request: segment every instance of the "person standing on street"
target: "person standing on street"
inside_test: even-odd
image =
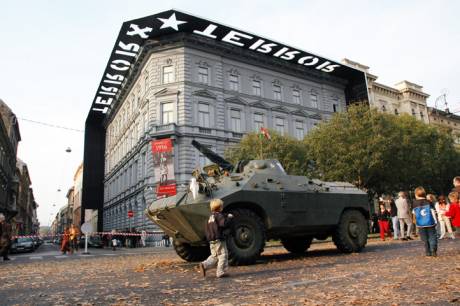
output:
[[[391,217],[390,212],[386,209],[385,205],[382,201],[379,205],[379,210],[377,215],[378,219],[380,233],[380,237],[382,241],[385,241],[385,234],[386,232],[389,238],[390,236],[389,221]]]
[[[217,264],[216,276],[219,278],[225,276],[228,268],[228,253],[224,231],[230,225],[230,221],[234,216],[230,214],[226,215],[222,213],[223,207],[223,201],[220,199],[214,199],[210,201],[211,214],[205,228],[206,237],[210,245],[211,255],[204,261],[199,264],[199,268],[204,278],[206,275],[206,270],[216,265]]]
[[[430,202],[426,198],[426,193],[423,187],[417,187],[415,190],[415,200],[413,203],[413,212],[415,216],[416,221],[416,225],[419,230],[419,234],[421,239],[424,243],[425,247],[425,255],[430,256],[437,257],[437,253],[438,241],[436,229],[436,223],[437,223],[435,210],[431,206]]]
[[[436,205],[436,210],[438,215],[438,219],[440,226],[440,235],[439,239],[444,239],[446,233],[446,229],[451,239],[455,239],[452,229],[451,225],[450,218],[445,215],[449,210],[450,206],[451,205],[447,204],[445,196],[441,195],[438,199],[438,203]]]
[[[397,208],[397,213],[400,225],[401,236],[401,240],[413,240],[410,236],[412,228],[412,222],[410,212],[410,206],[405,193],[401,190],[398,194],[398,198],[396,199],[395,204]],[[407,233],[405,236],[405,225],[407,225]]]
[[[459,239],[460,237],[460,210],[459,197],[459,193],[457,192],[451,192],[448,196],[450,202],[450,206],[448,211],[445,214],[445,216],[451,218],[452,224],[455,228],[455,234]]]
[[[397,213],[397,208],[395,203],[392,197],[388,197],[390,198],[386,201],[389,201],[390,207],[390,212],[393,230],[393,234],[394,240],[398,240],[399,236],[400,236],[399,223],[399,219]]]
[[[70,251],[69,247],[70,239],[70,232],[68,227],[67,226],[64,230],[64,233],[62,234],[61,251],[64,256],[68,251]]]
[[[3,258],[4,261],[7,261],[11,259],[8,256],[9,251],[11,246],[11,239],[12,231],[11,226],[10,224],[6,222],[6,219],[3,213],[0,213],[0,254]]]
[[[71,254],[78,251],[78,243],[79,231],[77,227],[73,224],[72,224],[69,231],[70,252]]]
[[[460,176],[455,176],[457,177],[454,177],[453,181],[454,189],[453,187],[452,192],[457,192],[459,195],[460,198]]]

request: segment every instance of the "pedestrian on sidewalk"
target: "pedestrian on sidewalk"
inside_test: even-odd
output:
[[[198,265],[203,276],[206,276],[206,270],[213,267],[217,264],[217,268],[216,275],[218,278],[226,276],[226,274],[228,267],[228,253],[224,231],[225,229],[229,227],[233,215],[229,214],[222,214],[223,206],[223,201],[220,199],[214,199],[210,201],[211,214],[205,228],[205,232],[208,243],[209,241],[211,254],[207,259]]]
[[[413,212],[415,216],[416,221],[416,225],[419,231],[420,238],[424,242],[425,250],[425,255],[430,256],[437,257],[437,247],[438,249],[437,240],[436,223],[437,223],[435,210],[431,207],[430,203],[426,198],[426,193],[423,187],[417,187],[415,190],[415,200],[413,203]]]
[[[170,238],[168,234],[167,236],[166,232],[162,237],[162,239],[164,242],[164,246],[166,247],[170,247]]]
[[[70,251],[69,245],[70,241],[70,232],[68,227],[66,227],[62,235],[61,250],[62,254],[64,255],[68,252]]]
[[[114,229],[112,229],[111,234],[109,237],[109,240],[111,244],[113,252],[114,251],[115,251],[118,244],[118,243],[115,233],[116,235],[116,230]]]
[[[393,230],[393,236],[394,240],[398,240],[398,239],[400,235],[399,223],[399,219],[397,213],[397,208],[395,203],[393,197],[390,196],[387,200],[389,202],[390,208],[390,212]]]
[[[391,218],[390,212],[386,209],[385,205],[382,201],[379,205],[379,210],[377,214],[378,222],[379,223],[380,237],[382,241],[385,241],[385,232],[389,238],[391,235],[389,227],[389,221]]]
[[[69,235],[70,253],[72,254],[78,251],[78,243],[79,231],[77,227],[73,224],[72,224],[69,230]]]
[[[12,229],[11,225],[7,222],[4,214],[0,212],[0,256],[4,257],[3,258],[3,261],[7,261],[11,259],[8,256],[9,251],[11,246],[12,233]]]
[[[405,192],[401,191],[398,194],[398,198],[396,199],[395,204],[397,208],[397,213],[400,225],[401,239],[402,240],[413,240],[410,236],[412,229],[412,217],[410,213],[410,206],[406,196]],[[405,225],[407,225],[407,234],[405,234]]]
[[[448,211],[445,214],[446,217],[450,217],[451,219],[452,225],[454,226],[455,230],[455,236],[460,239],[460,210],[459,197],[459,193],[457,192],[451,192],[448,196],[450,202],[450,206]]]
[[[455,239],[452,229],[451,224],[450,218],[445,215],[449,210],[450,206],[447,202],[445,196],[441,195],[438,199],[438,202],[436,206],[436,210],[438,215],[438,219],[440,226],[440,238],[438,239],[444,239],[444,238],[446,234],[446,229],[451,239]]]

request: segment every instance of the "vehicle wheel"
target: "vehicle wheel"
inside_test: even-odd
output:
[[[346,210],[342,215],[338,225],[333,235],[333,241],[336,246],[340,251],[345,253],[358,252],[362,250],[365,246],[367,242],[367,230],[366,221],[362,213],[356,210]]]
[[[205,260],[210,254],[210,250],[208,246],[191,246],[190,244],[186,243],[182,243],[175,240],[173,240],[173,245],[174,249],[178,255],[180,257],[185,260],[189,262],[196,262]]]
[[[291,253],[297,254],[301,254],[306,252],[310,246],[312,241],[312,237],[306,237],[302,238],[286,238],[281,240],[281,242],[284,248]]]
[[[229,256],[229,264],[234,265],[245,265],[254,263],[263,251],[265,244],[265,227],[260,217],[251,210],[243,209],[236,209],[231,211],[234,217],[232,221],[232,234],[227,239],[227,244]]]

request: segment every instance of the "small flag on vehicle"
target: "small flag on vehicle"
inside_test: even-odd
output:
[[[261,127],[260,129],[261,135],[265,137],[266,139],[271,140],[271,137],[267,128]]]

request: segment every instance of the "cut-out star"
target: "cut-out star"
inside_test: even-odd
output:
[[[168,19],[162,18],[157,18],[164,24],[159,28],[161,29],[165,28],[170,27],[178,31],[178,25],[180,25],[188,22],[184,21],[180,21],[176,19],[175,13],[173,13]]]

